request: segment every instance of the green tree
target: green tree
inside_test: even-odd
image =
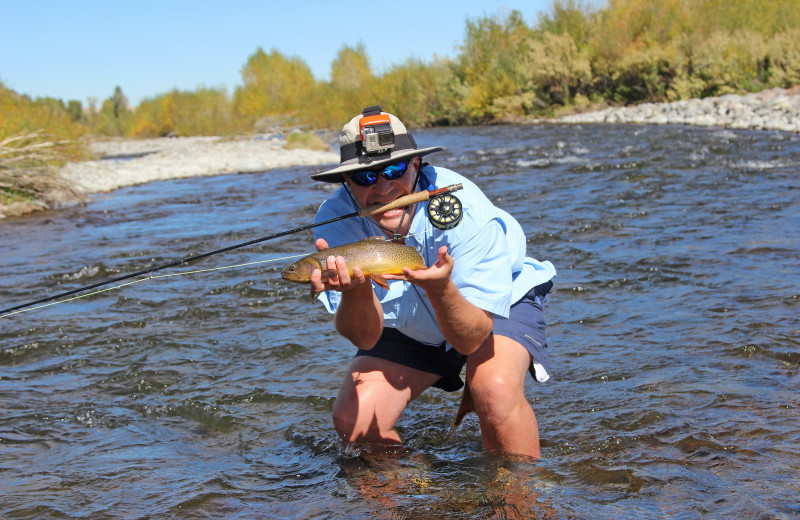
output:
[[[620,102],[700,97],[725,93],[757,90],[772,81],[776,57],[769,42],[779,32],[800,26],[800,2],[793,0],[611,0],[593,16],[590,46],[594,89],[609,100]]]
[[[133,113],[128,107],[128,101],[121,88],[117,85],[112,96],[104,100],[98,113],[90,120],[94,131],[102,135],[113,136],[125,136],[133,118]]]
[[[71,121],[75,122],[79,122],[84,120],[83,109],[81,102],[76,100],[69,100],[66,109]]]
[[[578,93],[585,94],[591,79],[591,68],[589,60],[584,53],[580,52],[571,34],[567,32],[557,34],[550,32],[544,32],[540,37],[532,38],[529,43],[528,63],[529,91],[536,93],[536,98],[549,105],[556,104],[565,105]]]
[[[122,90],[120,86],[116,86],[111,100],[113,108],[113,114],[115,118],[119,119],[122,113],[127,110],[128,105],[128,101]]]

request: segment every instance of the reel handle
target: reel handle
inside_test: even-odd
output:
[[[444,193],[454,192],[463,188],[463,184],[454,184],[446,187],[430,191],[426,190],[401,197],[385,205],[377,204],[364,208],[359,209],[358,216],[363,217],[382,213],[394,209],[429,200],[432,197]]]

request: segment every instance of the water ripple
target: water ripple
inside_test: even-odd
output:
[[[800,433],[800,280],[797,276],[800,210],[795,174],[800,161],[800,137],[793,134],[647,125],[513,125],[500,127],[428,129],[416,132],[420,146],[445,145],[449,151],[429,157],[431,162],[462,172],[522,223],[531,256],[553,261],[559,272],[548,311],[553,380],[526,388],[541,428],[543,459],[537,463],[485,455],[475,415],[469,415],[449,443],[444,441],[460,396],[431,390],[411,405],[397,425],[406,447],[389,451],[342,445],[330,424],[333,401],[354,348],[334,332],[330,316],[309,298],[307,288],[279,279],[285,256],[313,251],[310,231],[199,262],[188,271],[271,259],[272,263],[158,279],[0,320],[0,516],[18,518],[242,517],[321,518],[470,518],[509,517],[578,518],[791,518],[800,514],[796,499]],[[262,173],[158,182],[101,195],[85,206],[0,223],[0,300],[10,305],[309,223],[320,201],[336,186],[308,183],[308,170],[297,168]]]

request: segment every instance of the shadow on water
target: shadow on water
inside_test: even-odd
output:
[[[464,173],[524,225],[530,256],[553,261],[559,272],[548,313],[553,378],[545,384],[528,383],[527,394],[540,422],[543,458],[535,463],[485,455],[476,418],[469,416],[450,442],[443,442],[460,397],[432,390],[413,403],[397,426],[406,446],[382,451],[342,447],[333,430],[330,410],[354,347],[336,335],[325,309],[309,301],[306,288],[284,282],[279,272],[291,256],[314,251],[310,230],[203,261],[195,267],[248,266],[152,280],[0,320],[0,516],[15,518],[254,518],[790,518],[798,516],[800,299],[797,171],[800,166],[800,135],[666,126],[544,126],[425,129],[416,136],[421,146],[445,145],[448,151],[428,157],[432,163]],[[336,187],[309,183],[307,170],[297,168],[261,173],[158,182],[99,195],[86,206],[0,222],[0,300],[4,307],[309,223],[319,203]]]

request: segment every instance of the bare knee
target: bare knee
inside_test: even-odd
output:
[[[473,375],[469,382],[475,405],[475,409],[479,416],[495,424],[502,424],[514,416],[522,402],[528,407],[527,401],[524,396],[524,386],[520,387],[516,377],[507,377],[501,373],[482,374],[479,372]]]
[[[345,393],[345,397],[339,396],[334,403],[333,416],[334,429],[344,442],[371,442],[385,444],[400,444],[400,438],[394,430],[394,423],[397,418],[392,415],[382,415],[378,406],[369,399],[363,398],[359,399],[357,393],[351,394]]]
[[[342,440],[349,442],[354,442],[359,439],[356,430],[356,426],[358,422],[357,412],[353,413],[352,408],[342,405],[338,399],[335,403],[332,416],[335,430]]]
[[[467,375],[480,425],[485,448],[490,452],[509,453],[538,457],[540,453],[538,427],[535,415],[525,396],[525,383],[530,356],[526,349],[518,343],[502,336],[492,336],[484,344],[479,351],[468,359],[467,368]]]

